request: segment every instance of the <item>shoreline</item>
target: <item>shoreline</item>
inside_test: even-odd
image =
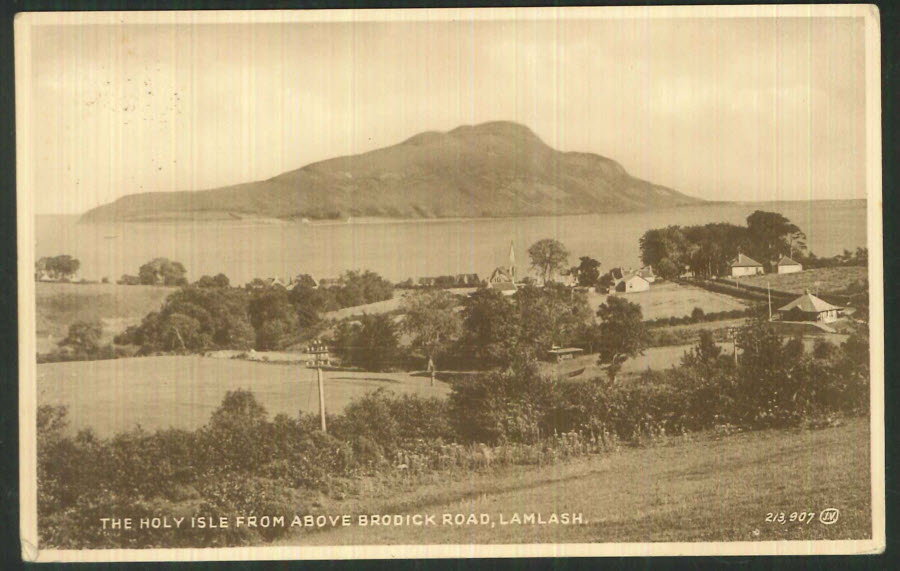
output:
[[[756,205],[791,205],[822,203],[867,203],[868,198],[843,198],[837,199],[750,201],[718,201],[712,200],[699,203],[677,205],[651,209],[640,209],[604,212],[565,213],[559,214],[520,214],[468,217],[455,216],[451,217],[350,217],[337,219],[276,218],[252,215],[240,218],[235,218],[225,211],[222,216],[210,217],[172,217],[114,221],[82,221],[84,214],[65,214],[59,213],[35,214],[35,218],[55,217],[66,218],[78,217],[77,224],[88,226],[156,225],[171,226],[203,224],[219,224],[230,227],[259,225],[324,227],[358,225],[481,222],[493,222],[517,219],[551,219],[600,216],[638,215],[644,213],[722,206],[746,207]]]

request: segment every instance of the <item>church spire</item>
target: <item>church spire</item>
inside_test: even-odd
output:
[[[509,259],[509,272],[511,278],[515,278],[516,268],[515,253],[514,246],[514,242],[512,241],[510,242]]]

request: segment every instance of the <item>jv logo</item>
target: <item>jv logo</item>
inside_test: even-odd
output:
[[[833,524],[837,522],[839,518],[839,510],[835,508],[829,508],[822,511],[819,516],[820,523],[827,525]]]

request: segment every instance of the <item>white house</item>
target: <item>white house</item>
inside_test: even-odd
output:
[[[786,256],[782,256],[779,260],[777,264],[777,274],[785,274],[801,272],[803,268],[801,264],[797,262]]]
[[[646,291],[650,290],[650,282],[638,274],[632,274],[627,276],[616,285],[616,291],[619,292],[630,293]]]
[[[745,276],[760,275],[765,273],[762,264],[743,254],[738,254],[737,258],[731,263],[731,276],[736,277]]]

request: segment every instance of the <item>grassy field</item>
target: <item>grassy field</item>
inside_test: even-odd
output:
[[[460,474],[400,490],[395,487],[366,486],[344,500],[323,499],[317,514],[435,514],[438,526],[340,527],[321,531],[297,530],[280,544],[424,544],[602,542],[725,541],[860,539],[871,537],[869,434],[868,419],[852,419],[843,426],[818,430],[762,431],[719,437],[709,432],[642,448],[629,448],[604,456],[595,456],[540,468],[520,468]],[[548,521],[550,514],[582,513],[583,525],[501,524],[513,520],[513,514],[540,514]],[[441,525],[442,514],[487,514],[487,525]],[[838,522],[824,526],[817,518],[827,507],[839,509]],[[812,523],[789,522],[791,513],[814,512]],[[767,514],[785,512],[786,523],[766,522]]]
[[[868,279],[868,271],[866,267],[852,267],[818,268],[791,274],[771,274],[743,277],[737,281],[742,284],[765,288],[767,281],[772,289],[800,294],[806,289],[813,292],[818,291],[822,293],[834,292],[842,290],[852,283]]]
[[[686,315],[690,315],[694,307],[700,307],[704,312],[709,313],[742,309],[748,306],[747,302],[727,295],[708,291],[697,287],[681,285],[670,282],[652,284],[650,290],[644,292],[625,294],[618,294],[629,301],[641,305],[644,319],[648,320],[666,317],[682,317]],[[595,309],[605,302],[607,294],[593,293],[588,295],[591,307]]]
[[[100,320],[104,326],[104,343],[111,341],[113,336],[131,325],[138,324],[147,313],[159,309],[167,296],[173,292],[174,288],[147,286],[122,286],[115,284],[76,284],[37,282],[35,290],[36,302],[36,337],[38,353],[45,353],[53,349],[67,334],[69,325],[79,320]]]
[[[299,365],[275,364],[194,356],[166,356],[83,362],[42,364],[37,366],[38,404],[68,405],[72,429],[93,428],[98,435],[108,435],[140,426],[148,430],[171,427],[194,429],[204,425],[225,396],[226,391],[242,388],[250,389],[272,417],[281,412],[295,417],[299,411],[318,413],[317,387],[315,371]],[[325,371],[325,381],[328,412],[338,413],[353,399],[381,387],[404,393],[414,393],[424,396],[444,396],[449,389],[439,381],[435,387],[429,386],[429,379],[404,373],[387,374],[335,371]]]

